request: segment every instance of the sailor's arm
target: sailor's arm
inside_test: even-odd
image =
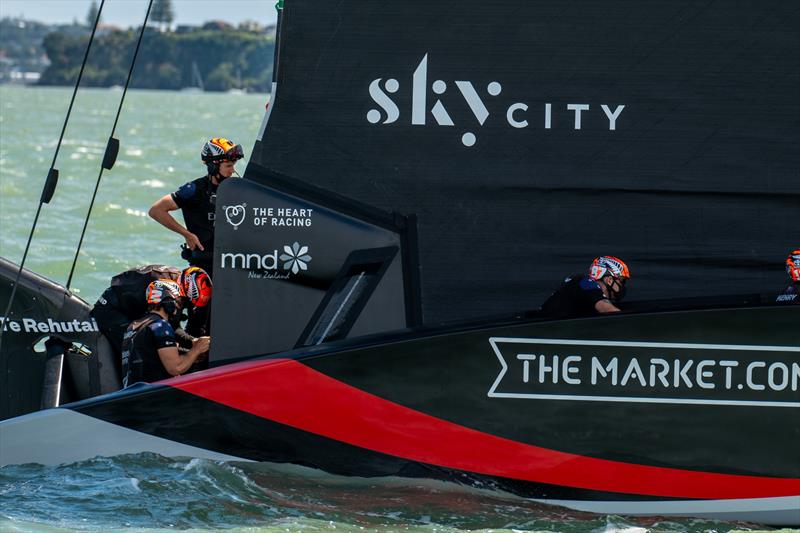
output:
[[[620,309],[614,305],[607,299],[603,299],[595,302],[595,308],[597,312],[603,314],[607,313],[620,312]]]
[[[175,376],[181,375],[190,369],[192,365],[208,351],[210,343],[210,337],[199,337],[193,344],[192,348],[184,355],[180,355],[177,346],[172,346],[158,349],[158,355],[164,367],[170,375]]]
[[[204,251],[204,248],[196,235],[191,232],[178,222],[169,212],[179,209],[175,201],[169,193],[155,202],[150,208],[148,212],[149,216],[161,224],[168,229],[180,235],[184,238],[189,249],[193,250],[197,248]]]
[[[186,353],[197,339],[197,338],[189,334],[185,331],[183,327],[178,328],[174,329],[175,337],[179,347],[179,351],[182,353]]]

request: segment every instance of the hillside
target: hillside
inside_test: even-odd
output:
[[[222,22],[211,22],[199,28],[189,28],[179,32],[162,32],[154,28],[147,28],[131,85],[138,88],[175,90],[203,85],[205,90],[222,92],[233,88],[268,93],[270,86],[275,34],[263,29],[238,29]],[[52,26],[16,19],[3,19],[0,23],[0,57],[5,72],[13,70],[41,72],[39,85],[73,85],[86,49],[89,37],[88,29],[81,26]],[[83,85],[91,87],[107,87],[124,84],[138,34],[138,29],[122,29],[106,27],[96,35],[84,74]]]

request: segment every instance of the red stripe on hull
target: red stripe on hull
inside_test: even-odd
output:
[[[172,379],[164,383],[200,397],[286,425],[356,446],[422,463],[481,474],[598,491],[692,499],[720,499],[792,496],[800,494],[800,479],[792,479],[710,473],[633,464],[588,457],[525,444],[475,430],[404,407],[343,383],[293,360],[277,359],[234,364],[197,375]]]

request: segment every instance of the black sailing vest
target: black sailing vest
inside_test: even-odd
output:
[[[138,382],[154,382],[172,377],[165,369],[158,355],[159,346],[156,340],[155,335],[149,326],[162,318],[154,313],[150,313],[145,317],[138,321],[133,322],[129,327],[124,336],[122,346],[122,364],[123,388]]]

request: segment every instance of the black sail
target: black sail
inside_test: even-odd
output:
[[[800,200],[797,94],[800,10],[787,4],[744,2],[702,5],[688,2],[412,2],[288,0],[279,20],[275,83],[268,113],[244,179],[225,180],[216,195],[211,370],[99,397],[110,368],[97,335],[62,337],[80,349],[34,353],[41,333],[89,312],[82,301],[64,302],[64,289],[28,272],[25,293],[42,305],[14,310],[15,348],[0,366],[26,382],[11,390],[16,407],[0,412],[4,417],[42,404],[32,391],[61,359],[86,401],[0,424],[0,464],[52,463],[147,451],[166,455],[292,463],[347,476],[428,478],[505,491],[572,509],[610,515],[690,516],[778,525],[800,525],[800,395],[800,306],[774,297],[787,281],[781,265],[787,251],[800,245],[796,221]],[[535,309],[564,275],[581,270],[599,253],[627,259],[634,276],[624,313],[564,320],[520,310]],[[7,292],[14,266],[6,262],[0,275]]]
[[[634,279],[629,291],[632,300],[778,291],[786,281],[781,261],[800,241],[797,219],[800,202],[800,13],[792,3],[753,1],[732,3],[660,2],[490,2],[467,0],[458,3],[291,0],[283,12],[274,102],[264,135],[256,145],[248,177],[276,172],[384,210],[417,215],[423,311],[427,323],[536,308],[566,274],[586,269],[593,256],[611,253],[629,262]]]

